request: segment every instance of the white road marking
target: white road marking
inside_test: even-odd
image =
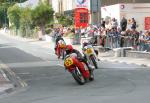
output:
[[[64,65],[60,64],[56,64],[59,66],[64,67]]]
[[[54,56],[56,56],[56,54],[52,53],[48,53],[50,52],[46,53]]]

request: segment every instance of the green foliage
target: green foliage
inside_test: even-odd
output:
[[[25,37],[23,36],[30,37],[31,35],[31,30],[30,32],[32,23],[31,14],[31,9],[29,8],[21,8],[20,21],[20,28],[22,36],[21,34],[21,36]]]
[[[47,25],[47,23],[52,21],[53,19],[53,14],[54,12],[51,6],[45,3],[40,3],[32,12],[32,19],[34,24],[40,27],[40,26],[44,25],[44,27],[46,23]]]
[[[19,27],[21,15],[21,9],[16,5],[13,6],[9,8],[8,9],[8,13],[7,11],[8,17],[10,21],[16,28],[17,30]]]
[[[52,31],[52,29],[50,28],[46,28],[45,30],[46,34],[50,34]]]
[[[53,19],[53,14],[54,12],[52,8],[49,4],[45,2],[46,3],[40,2],[38,6],[34,9],[32,11],[32,20],[34,25],[40,27],[41,32],[42,30],[42,35],[46,34],[45,33],[45,28],[46,24],[50,23]]]
[[[2,3],[11,2],[9,3],[15,2],[19,2],[17,3],[28,1],[26,0],[0,0],[0,4]]]
[[[53,15],[54,11],[53,11],[51,6],[46,3],[44,3],[40,2],[38,6],[32,9],[28,8],[22,8],[16,5],[14,5],[8,8],[7,14],[11,24],[11,27],[15,27],[16,29],[16,33],[18,32],[17,30],[20,30],[20,36],[27,37],[32,37],[34,33],[33,34],[35,27],[40,27],[40,31],[41,30],[43,34],[45,30],[45,25],[48,24],[52,23],[53,17]],[[47,32],[49,32],[51,31],[47,29]]]
[[[4,26],[5,23],[5,26],[9,24],[9,22],[7,16],[7,11],[8,7],[10,7],[11,6],[9,2],[5,2],[5,0],[1,1],[0,2],[0,28]]]
[[[4,26],[8,25],[7,26],[9,25],[9,21],[7,16],[7,12],[8,8],[12,6],[16,3],[19,2],[17,3],[28,1],[26,0],[0,0],[0,28],[5,25],[3,24],[7,24]]]
[[[56,17],[59,23],[65,26],[68,26],[73,25],[73,21],[72,17],[63,15],[64,14],[56,14]]]

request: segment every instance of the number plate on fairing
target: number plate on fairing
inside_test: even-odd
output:
[[[71,58],[67,58],[64,62],[64,63],[66,67],[71,67],[69,66],[73,65],[73,60]]]

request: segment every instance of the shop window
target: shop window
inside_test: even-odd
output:
[[[88,21],[88,14],[86,13],[80,13],[80,23],[87,23]]]

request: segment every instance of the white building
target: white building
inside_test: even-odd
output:
[[[107,16],[113,18],[115,17],[118,21],[119,24],[121,20],[121,17],[124,16],[128,21],[128,28],[130,28],[130,24],[129,20],[130,22],[131,18],[135,18],[136,21],[138,26],[137,29],[138,30],[145,30],[145,26],[149,26],[148,25],[150,26],[150,22],[149,20],[149,24],[145,22],[146,18],[148,22],[149,19],[150,21],[149,17],[150,19],[150,3],[133,3],[135,4],[131,3],[126,4],[124,3],[125,4],[121,3],[123,4],[118,4],[107,6],[105,6],[101,8],[102,18],[105,18]]]
[[[76,7],[76,1],[78,0],[52,0],[52,5],[53,9],[55,12],[56,13],[61,13],[68,14],[73,13],[73,12]],[[87,2],[87,9],[89,10],[89,14],[90,18],[89,23],[93,23],[91,22],[98,23],[96,22],[100,21],[100,11],[99,13],[100,9],[100,5],[99,7],[100,3],[100,0],[86,0]],[[79,0],[81,1],[83,0]]]

